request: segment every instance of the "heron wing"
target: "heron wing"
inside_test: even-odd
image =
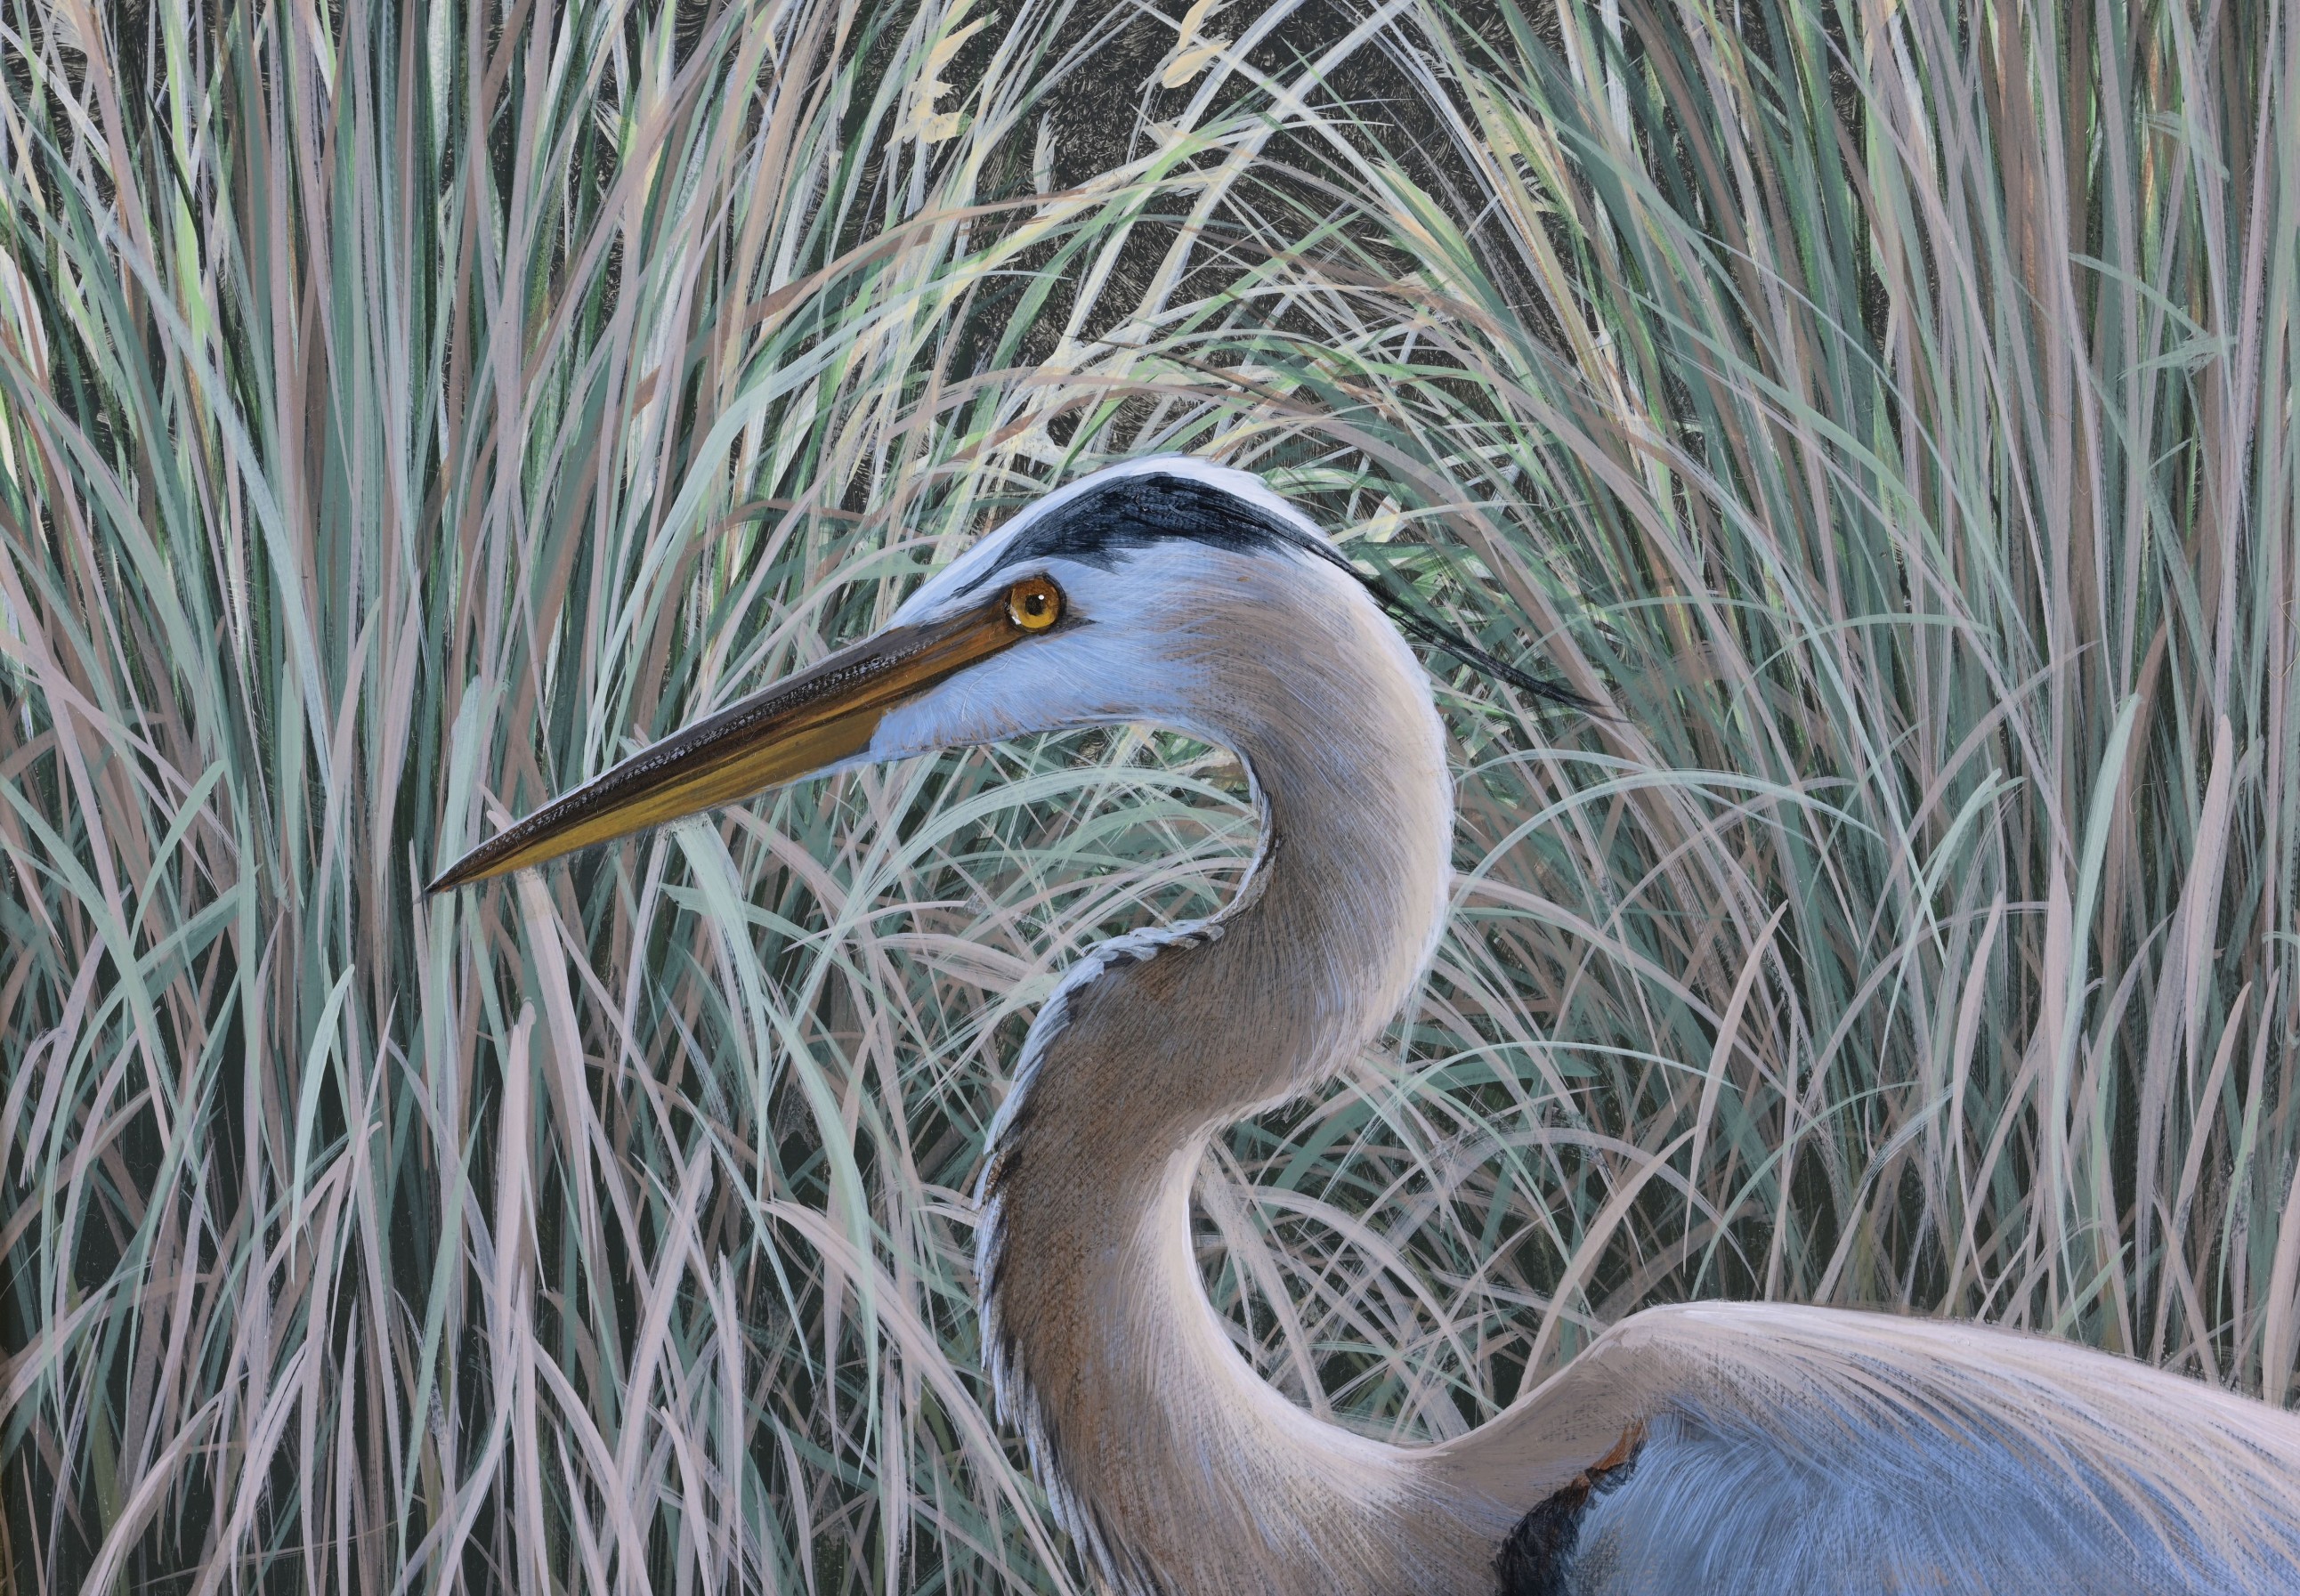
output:
[[[1534,1483],[1536,1526],[1558,1552],[1538,1589],[1586,1592],[2295,1592],[2300,1575],[2300,1417],[2190,1379],[2047,1338],[1950,1323],[1770,1304],[1699,1304],[1642,1313],[1616,1327],[1565,1371],[1451,1450],[1456,1481],[1505,1499],[1512,1478]],[[1586,1472],[1621,1433],[1644,1431],[1629,1467],[1561,1480],[1560,1438],[1584,1450]]]

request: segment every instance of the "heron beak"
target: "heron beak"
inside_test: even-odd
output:
[[[657,743],[554,801],[468,853],[425,889],[434,895],[732,802],[817,772],[866,750],[885,714],[976,662],[1002,651],[1028,635],[1000,599],[938,622],[890,628]]]

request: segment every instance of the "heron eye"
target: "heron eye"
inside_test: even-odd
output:
[[[1016,582],[1008,591],[1006,604],[1010,621],[1022,631],[1034,632],[1046,631],[1059,620],[1063,606],[1061,589],[1044,576],[1031,576]]]

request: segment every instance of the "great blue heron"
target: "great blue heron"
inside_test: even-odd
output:
[[[1237,899],[1206,922],[1125,935],[1077,965],[1033,1024],[981,1177],[979,1278],[996,1391],[1067,1526],[1115,1586],[1195,1596],[1417,1596],[1442,1593],[2300,1591],[2300,1417],[2138,1363],[2040,1337],[1938,1321],[1775,1304],[1701,1303],[1637,1313],[1490,1423],[1440,1446],[1388,1446],[1312,1417],[1254,1376],[1205,1299],[1191,1250],[1189,1199],[1203,1150],[1223,1125],[1312,1090],[1375,1037],[1415,986],[1446,918],[1453,797],[1440,724],[1425,677],[1382,602],[1307,520],[1254,476],[1184,458],[1154,458],[1102,471],[1039,501],[921,587],[879,634],[639,754],[475,849],[433,884],[452,888],[832,768],[1089,724],[1157,723],[1233,751],[1245,765],[1263,820],[1259,856]]]

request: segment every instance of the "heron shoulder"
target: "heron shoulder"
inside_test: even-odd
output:
[[[1711,1592],[1874,1589],[2290,1590],[2300,1579],[2300,1530],[2286,1483],[2300,1467],[2300,1420],[2260,1402],[2107,1354],[2033,1335],[1963,1324],[1786,1305],[1707,1303],[1651,1310],[1616,1325],[1568,1368],[1459,1447],[1454,1466],[1492,1492],[1517,1468],[1539,1484],[1516,1539],[1557,1548],[1533,1589],[1579,1592],[1661,1589],[1664,1581]],[[1578,1499],[1554,1443],[1570,1436],[1588,1458],[1629,1425],[1644,1426],[1634,1467]]]

